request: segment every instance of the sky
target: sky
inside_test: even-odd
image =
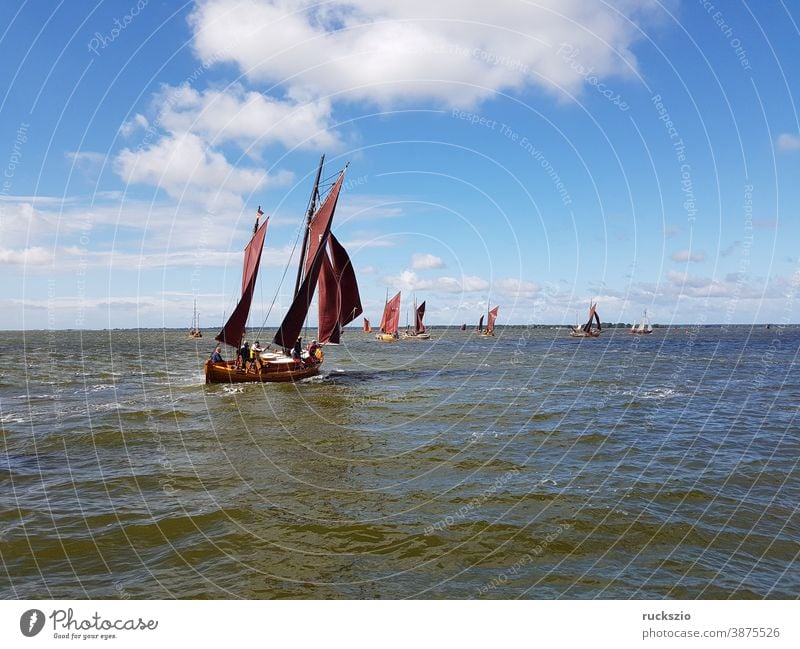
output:
[[[10,0],[0,20],[0,271],[0,329],[189,327],[196,299],[202,327],[219,327],[238,299],[243,253],[259,206],[271,218],[249,326],[276,326],[291,302],[297,243],[318,160],[325,153],[327,180],[350,162],[333,229],[354,260],[366,317],[378,322],[386,294],[402,290],[401,314],[425,299],[428,325],[475,323],[488,306],[500,305],[498,324],[567,324],[584,318],[593,299],[604,322],[634,322],[645,308],[652,323],[784,324],[800,322],[800,125],[797,108],[800,83],[800,7],[797,3],[691,0],[497,0],[493,2],[364,0],[321,2],[258,0],[27,2]]]

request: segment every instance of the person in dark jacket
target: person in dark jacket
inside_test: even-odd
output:
[[[246,373],[249,369],[250,363],[250,347],[248,342],[244,340],[239,350],[240,369],[241,367]]]
[[[214,363],[223,363],[224,360],[221,354],[221,347],[217,346],[213,352],[211,356],[211,361]]]

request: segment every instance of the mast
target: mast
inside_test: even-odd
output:
[[[309,208],[306,217],[306,222],[302,246],[294,293],[295,297],[299,290],[306,258],[308,247],[308,241],[310,229],[310,225],[315,212],[317,198],[319,197],[319,185],[325,157],[324,153],[321,157],[310,199]]]

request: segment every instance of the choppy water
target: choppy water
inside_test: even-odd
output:
[[[457,331],[434,331],[434,340],[381,344],[357,331],[346,332],[345,345],[327,350],[324,375],[297,385],[204,386],[201,366],[211,347],[211,331],[200,341],[185,339],[183,331],[37,332],[0,333],[0,557],[0,595],[7,597],[485,598],[796,597],[800,591],[799,361],[800,328],[661,329],[644,338],[608,331],[598,340],[570,340],[565,330],[506,328],[492,341]]]

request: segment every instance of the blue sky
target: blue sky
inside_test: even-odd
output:
[[[488,302],[501,305],[499,324],[570,323],[595,299],[603,320],[633,322],[646,307],[655,323],[798,322],[800,129],[797,108],[800,10],[787,3],[622,0],[605,3],[548,0],[483,3],[364,0],[316,3],[257,0],[208,0],[179,4],[142,0],[77,5],[63,2],[9,3],[0,35],[4,64],[0,70],[0,268],[0,329],[188,326],[195,297],[203,326],[218,326],[236,303],[243,248],[259,204],[271,218],[251,325],[275,325],[289,302],[292,282],[279,283],[297,235],[319,154],[327,153],[326,175],[351,162],[334,229],[354,258],[367,317],[377,321],[387,289],[426,300],[430,324],[474,323]]]

